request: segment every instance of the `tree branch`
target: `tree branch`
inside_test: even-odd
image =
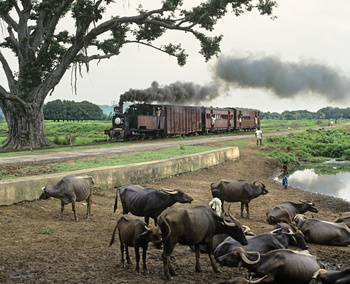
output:
[[[3,55],[1,51],[0,52],[0,61],[3,67],[3,69],[7,78],[7,79],[9,86],[11,92],[15,94],[18,93],[18,90],[15,79],[14,79],[12,71],[10,68],[8,63],[6,59]]]
[[[117,55],[115,54],[107,54],[103,55],[95,54],[97,55],[86,56],[81,53],[79,53],[75,58],[73,61],[73,62],[88,63],[93,60],[97,60],[108,59],[111,57]]]
[[[62,2],[61,4],[55,12],[53,17],[52,18],[44,28],[43,26],[43,31],[47,31],[46,39],[43,46],[45,47],[50,43],[55,30],[58,23],[63,13],[66,9],[73,1],[74,0],[62,0]],[[41,35],[39,38],[38,38],[40,44]],[[38,46],[37,44],[33,44],[34,46]]]
[[[0,85],[0,99],[2,100],[6,100],[11,101],[18,104],[19,105],[24,109],[26,105],[26,103],[17,96],[9,93]]]
[[[18,25],[9,14],[5,14],[1,16],[5,22],[17,32],[18,30]]]

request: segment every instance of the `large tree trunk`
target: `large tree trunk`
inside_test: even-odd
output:
[[[21,105],[11,101],[3,101],[1,106],[5,116],[8,125],[9,135],[2,145],[3,148],[24,149],[32,149],[41,147],[47,145],[51,145],[53,144],[46,136],[44,125],[43,104],[38,104],[26,103]]]

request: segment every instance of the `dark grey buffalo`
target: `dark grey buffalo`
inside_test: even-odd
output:
[[[118,229],[119,233],[120,246],[121,254],[121,267],[125,268],[124,251],[124,246],[125,248],[127,263],[131,265],[131,261],[129,255],[128,247],[134,247],[136,258],[136,266],[135,270],[137,275],[140,275],[139,265],[140,257],[139,248],[141,247],[143,250],[143,269],[144,273],[149,273],[146,264],[146,255],[149,242],[154,243],[157,248],[161,248],[161,232],[158,227],[154,227],[148,228],[144,222],[140,219],[136,219],[128,215],[124,215],[120,217],[114,230],[110,244],[110,246],[113,244],[115,237],[116,230]]]
[[[308,211],[316,213],[318,213],[318,209],[316,208],[314,203],[306,201],[300,202],[302,203],[295,203],[290,201],[286,201],[276,206],[270,210],[266,213],[266,219],[269,224],[276,224],[282,222],[286,223],[291,224],[294,217],[298,214],[303,214]]]
[[[305,216],[300,214],[296,215],[293,221],[296,225],[304,234],[306,241],[318,244],[330,245],[339,246],[348,246],[350,243],[350,228],[343,223],[338,223],[323,221],[316,219],[312,218],[308,218]]]
[[[199,244],[205,244],[208,249],[208,254],[214,271],[219,272],[219,269],[216,263],[213,255],[212,242],[213,236],[216,234],[226,233],[243,244],[248,244],[241,224],[236,220],[226,220],[219,216],[208,206],[197,206],[197,207],[186,209],[171,209],[162,214],[159,218],[158,223],[162,231],[163,245],[164,246],[163,255],[164,273],[167,279],[171,279],[170,275],[175,275],[175,272],[170,262],[170,257],[177,243],[184,245],[195,246],[196,262],[195,268],[197,271],[201,271],[199,260],[200,253],[199,248]]]
[[[339,217],[338,217],[332,222],[339,223],[345,223],[349,228],[350,226],[350,212],[344,212],[340,214]]]
[[[320,269],[320,265],[316,257],[312,255],[307,251],[294,251],[287,249],[281,249],[273,250],[267,253],[249,252],[240,247],[233,249],[230,253],[239,260],[241,266],[246,268],[251,272],[255,273],[256,277],[266,277],[261,283],[305,284],[308,284],[311,280],[315,272],[316,272]]]
[[[323,269],[321,269],[314,274],[313,278],[310,282],[310,284],[349,284],[350,282],[350,268],[349,268],[339,271],[330,271]]]
[[[211,283],[214,284],[251,284],[262,283],[262,281],[267,277],[265,276],[259,279],[249,279],[249,280],[243,277],[234,277],[230,279],[222,281]]]
[[[154,219],[154,224],[157,225],[157,219],[160,214],[167,208],[171,206],[176,202],[183,203],[191,203],[194,199],[180,190],[173,190],[161,189],[159,190],[151,188],[145,188],[138,185],[132,185],[130,184],[117,189],[114,208],[114,213],[117,208],[118,194],[118,190],[119,192],[123,210],[123,214],[131,213],[136,216],[144,216],[146,224],[149,225],[149,218]]]
[[[289,245],[297,245],[304,250],[308,248],[303,236],[302,232],[288,224],[278,224],[270,233],[262,234],[255,236],[251,237],[247,237],[248,245],[243,246],[238,242],[231,237],[227,237],[222,243],[218,245],[214,252],[214,255],[216,259],[220,264],[225,266],[236,267],[238,266],[238,259],[229,253],[234,249],[238,247],[243,247],[247,251],[253,251],[261,253],[266,253],[273,250],[280,249],[285,249],[289,247]]]
[[[249,204],[251,200],[258,197],[258,196],[267,194],[268,192],[264,184],[260,182],[260,185],[256,185],[257,181],[253,183],[243,180],[228,180],[220,179],[215,182],[211,184],[211,189],[213,197],[219,194],[219,197],[222,203],[222,209],[224,212],[224,201],[231,202],[241,202],[241,217],[245,217],[243,213],[245,206],[247,214],[247,217],[250,218],[249,208]]]
[[[94,180],[92,176],[80,176],[76,177],[72,176],[66,176],[55,185],[51,187],[43,187],[39,200],[43,199],[47,199],[51,197],[57,198],[61,200],[61,212],[60,219],[64,218],[63,217],[64,206],[69,203],[72,203],[72,208],[74,215],[74,221],[80,221],[77,217],[76,210],[76,202],[87,200],[87,211],[86,218],[90,217],[92,198],[94,187]]]

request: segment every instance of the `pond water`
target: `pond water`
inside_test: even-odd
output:
[[[305,165],[299,168],[292,172],[288,176],[288,182],[290,186],[296,187],[301,189],[319,193],[321,193],[336,197],[341,198],[350,202],[350,162],[340,162],[333,161],[320,164]],[[283,179],[279,176],[279,180]]]

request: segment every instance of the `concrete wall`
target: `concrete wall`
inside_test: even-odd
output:
[[[65,176],[70,175],[78,176],[81,175],[90,175],[94,177],[95,181],[95,186],[103,190],[127,184],[138,184],[153,180],[157,180],[183,173],[191,172],[208,167],[239,158],[239,151],[238,147],[230,147],[202,153],[167,159],[135,164],[116,166],[103,167],[62,173],[43,175],[0,181],[0,205],[9,205],[23,201],[29,201],[37,199],[41,193],[42,186],[50,186],[54,185]]]

